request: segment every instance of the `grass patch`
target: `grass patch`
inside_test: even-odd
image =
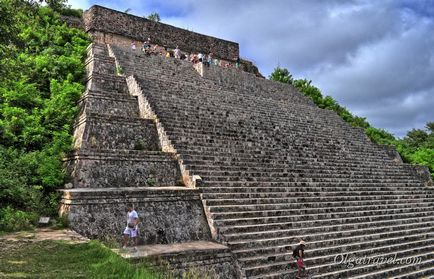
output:
[[[166,278],[166,276],[158,273],[146,267],[146,262],[132,264],[125,260],[97,241],[92,241],[88,243],[70,243],[63,241],[47,241],[33,242],[11,241],[0,241],[0,278],[110,278]]]

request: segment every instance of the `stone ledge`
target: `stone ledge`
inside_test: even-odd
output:
[[[209,241],[194,241],[188,242],[160,245],[162,244],[139,246],[137,248],[137,252],[132,252],[129,248],[126,252],[119,249],[112,249],[122,257],[133,262],[139,262],[144,258],[149,263],[151,267],[156,268],[168,266],[171,272],[176,276],[181,276],[175,278],[181,278],[182,274],[192,270],[198,275],[199,274],[205,278],[213,278],[228,279],[239,278],[239,269],[234,257],[227,246]]]
[[[194,253],[203,251],[217,253],[224,253],[231,252],[227,246],[215,242],[207,241],[192,241],[194,242],[189,242],[169,244],[161,244],[149,245],[141,246],[137,247],[138,251],[133,253],[126,251],[124,252],[119,249],[113,249],[113,251],[117,253],[124,258],[128,259],[132,259],[146,257],[154,256],[171,255],[180,255],[188,253]]]
[[[124,125],[130,126],[153,125],[156,123],[153,119],[148,119],[137,117],[127,117],[115,115],[111,115],[96,113],[88,113],[86,114],[81,116],[74,125],[74,128],[86,122],[90,122],[95,120],[99,120],[101,122],[120,123]]]
[[[94,5],[83,13],[85,29],[93,38],[93,42],[104,43],[112,43],[123,44],[128,46],[132,39],[142,42],[150,36],[153,43],[173,48],[177,45],[184,51],[193,52],[202,52],[207,53],[212,52],[217,56],[225,59],[232,60],[239,56],[239,47],[238,43],[233,42],[201,34],[166,24],[152,21],[144,18],[124,13],[100,6]]]
[[[103,74],[96,72],[95,72],[88,74],[86,78],[86,82],[87,82],[93,79],[99,79],[103,80],[112,81],[123,83],[126,85],[125,77],[123,76],[119,76],[115,74],[112,75],[108,74]],[[98,91],[98,90],[89,89],[89,90]]]
[[[81,149],[81,150],[75,152],[66,157],[64,160],[65,161],[77,159],[86,159],[109,160],[116,160],[139,161],[169,161],[176,160],[174,153],[155,151],[128,150],[122,149],[100,150],[96,151],[86,150]]]
[[[191,188],[175,186],[157,186],[153,187],[132,187],[110,188],[87,188],[65,189],[59,190],[59,192],[63,193],[62,204],[74,205],[95,204],[104,204],[119,203],[121,199],[127,199],[131,202],[142,202],[146,201],[159,202],[194,201],[200,201],[200,190]]]
[[[121,102],[137,102],[137,96],[127,95],[123,93],[118,93],[118,94],[111,92],[107,92],[99,90],[97,90],[87,89],[83,95],[81,97],[78,102],[82,102],[85,99],[90,98],[94,98],[108,100],[113,100]]]

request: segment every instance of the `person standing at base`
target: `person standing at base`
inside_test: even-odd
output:
[[[297,279],[301,278],[300,275],[303,270],[303,275],[305,272],[306,268],[304,262],[304,255],[305,243],[302,239],[299,243],[299,244],[293,251],[293,257],[295,258],[298,270],[297,273],[296,277]]]
[[[127,225],[124,231],[123,232],[123,249],[127,249],[126,248],[130,239],[132,240],[135,246],[137,246],[138,242],[138,227],[139,219],[138,214],[134,209],[133,205],[131,204],[130,204],[126,206],[128,211],[127,214]],[[134,250],[137,251],[137,247],[134,247]]]
[[[176,48],[174,50],[174,57],[177,59],[181,59],[181,52],[178,46],[176,46]]]

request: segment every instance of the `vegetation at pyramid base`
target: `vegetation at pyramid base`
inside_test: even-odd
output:
[[[366,120],[366,118],[355,116],[330,96],[323,96],[322,92],[309,81],[305,79],[294,79],[286,68],[276,67],[269,77],[272,80],[281,82],[291,84],[305,95],[312,99],[315,104],[320,108],[334,111],[345,121],[355,127],[362,128],[370,139],[375,143],[394,146],[400,154],[402,158],[405,162],[427,166],[430,170],[431,174],[434,179],[434,122],[427,122],[425,130],[419,129],[414,129],[408,132],[403,139],[398,139],[388,132],[383,129],[379,129],[371,126]]]
[[[13,230],[29,226],[41,215],[56,215],[58,200],[57,189],[63,186],[66,178],[62,166],[62,158],[72,147],[72,125],[78,111],[77,102],[84,89],[84,61],[86,54],[86,49],[90,42],[87,34],[80,30],[67,27],[60,19],[60,13],[68,10],[61,1],[48,1],[49,6],[41,6],[38,1],[14,0],[2,0],[0,4],[0,126],[0,230]],[[76,11],[69,14],[80,13]]]

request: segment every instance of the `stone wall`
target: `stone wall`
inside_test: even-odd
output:
[[[70,187],[75,188],[93,188],[124,187],[160,186],[175,185],[183,185],[181,174],[178,163],[172,154],[155,151],[126,150],[97,152],[98,151],[82,150],[68,157],[65,161],[65,170],[71,175],[72,179]]]
[[[118,149],[141,150],[147,150],[156,151],[161,150],[157,132],[154,121],[150,119],[135,119],[135,121],[129,121],[129,118],[112,116],[108,117],[99,115],[92,115],[81,118],[76,125],[74,135],[76,148],[99,150],[102,149]]]
[[[202,52],[207,53],[212,52],[218,57],[229,60],[233,60],[239,56],[239,48],[238,43],[232,42],[193,32],[166,24],[152,21],[146,19],[95,5],[84,13],[84,20],[85,30],[91,35],[93,42],[102,43],[106,43],[129,46],[132,41],[143,41],[150,37],[152,42],[164,46],[174,48],[178,45],[181,50],[188,52]]]
[[[151,188],[125,188],[115,189],[111,188],[98,190],[92,189],[79,189],[63,190],[63,198],[61,202],[61,214],[67,214],[71,228],[88,238],[109,239],[121,235],[126,226],[126,205],[132,203],[140,218],[140,243],[145,244],[160,244],[202,240],[211,240],[211,237],[198,190],[178,187]]]
[[[79,115],[84,115],[94,113],[104,114],[109,116],[114,115],[127,118],[130,117],[137,117],[139,114],[137,99],[133,97],[124,97],[121,95],[116,95],[112,94],[108,95],[103,92],[89,91],[82,96],[79,102],[80,111]]]

